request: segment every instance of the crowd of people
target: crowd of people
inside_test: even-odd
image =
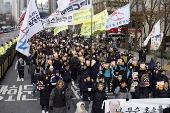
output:
[[[148,62],[146,62],[146,52],[143,50],[139,50],[139,60],[131,51],[127,51],[121,52],[116,48],[111,45],[108,45],[96,43],[91,43],[85,40],[76,39],[67,37],[62,37],[59,35],[54,36],[51,32],[41,31],[30,39],[30,57],[25,57],[20,54],[19,59],[16,63],[15,68],[19,72],[20,81],[24,81],[24,75],[23,71],[25,65],[29,65],[29,69],[28,71],[31,76],[31,82],[33,85],[33,91],[32,96],[36,96],[36,91],[42,107],[42,113],[47,113],[51,110],[53,110],[53,113],[66,113],[70,108],[70,100],[73,96],[71,89],[71,86],[74,85],[74,82],[78,82],[80,90],[80,94],[82,97],[82,102],[77,103],[77,108],[75,113],[104,113],[104,109],[101,108],[103,101],[109,99],[106,93],[112,93],[112,98],[119,99],[124,99],[128,100],[130,99],[153,98],[170,98],[170,94],[169,83],[166,71],[162,69],[159,62],[154,62],[153,58]],[[85,106],[89,106],[87,111]]]

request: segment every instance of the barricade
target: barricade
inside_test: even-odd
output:
[[[5,77],[6,73],[8,70],[12,65],[16,55],[16,49],[15,51],[16,44],[17,43],[14,44],[9,48],[8,49],[4,55],[0,56],[0,81],[2,81]]]

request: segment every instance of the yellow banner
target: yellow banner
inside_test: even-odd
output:
[[[101,13],[97,14],[93,17],[92,28],[92,36],[96,36],[96,34],[98,34],[103,31],[105,30],[107,22],[106,19],[107,21],[108,15],[107,10],[102,11]],[[91,22],[87,23],[86,23],[82,25],[81,32],[82,35],[91,35]]]
[[[54,31],[54,36],[60,32],[61,31],[68,29],[68,26],[59,26],[55,28]]]
[[[92,13],[91,9],[92,11],[91,7],[90,9],[87,9],[81,10],[77,12],[73,15],[74,19],[73,25],[74,24],[75,25],[85,23],[91,22],[91,16],[94,16],[90,14],[92,14]]]

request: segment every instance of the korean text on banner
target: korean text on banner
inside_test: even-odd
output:
[[[68,0],[70,1],[66,0],[70,3],[66,3],[69,5],[64,9],[62,10],[59,8],[53,13],[49,16],[44,24],[45,29],[46,28],[59,26],[72,25],[73,25],[73,14],[81,10],[86,9],[87,9],[91,8],[92,0]],[[60,0],[60,1],[59,5],[64,4],[65,4],[66,1],[65,0]],[[60,6],[58,7],[62,7],[64,6]]]
[[[101,32],[99,31],[104,31],[105,29],[106,23],[106,19],[107,21],[108,15],[107,10],[105,10],[100,13],[95,15],[92,20],[92,36],[96,36],[98,32],[99,33]],[[91,35],[91,21],[90,23],[86,23],[82,25],[81,32],[82,35]]]
[[[130,3],[120,8],[111,14],[107,20],[106,30],[110,30],[109,29],[118,27],[122,25],[128,24],[130,21]]]
[[[68,1],[70,2],[68,6],[63,10],[58,10],[61,11],[61,15],[64,15],[76,13],[76,12],[84,9],[88,9],[92,7],[92,0],[72,0]],[[65,3],[65,0],[62,0],[63,3]]]
[[[73,14],[69,14],[65,16],[60,16],[62,15],[58,12],[55,12],[53,13],[47,18],[45,24],[44,22],[44,27],[47,28],[59,26],[72,25],[73,25]]]
[[[20,31],[18,40],[16,48],[16,50],[23,54],[27,56],[29,55],[29,48],[30,50],[29,40],[33,35],[42,30],[43,30],[43,26],[41,20],[37,7],[35,3],[35,0],[30,0],[26,13],[22,26]]]
[[[68,29],[68,26],[58,26],[60,27],[56,27],[54,30],[54,36],[60,32],[61,31]]]
[[[123,113],[127,112],[128,113],[133,113],[131,112],[136,113],[164,113],[162,112],[164,108],[166,108],[169,104],[170,99],[168,98],[158,98],[156,99],[131,99],[128,101],[125,100],[127,99],[116,99],[106,100],[104,101],[105,105],[105,113]]]
[[[93,9],[89,8],[91,9],[87,9],[81,10],[79,11],[74,14],[74,20],[73,24],[75,25],[84,23],[88,23],[92,21],[91,20],[92,11],[91,10]]]
[[[152,38],[156,37],[155,36],[160,34],[160,19],[154,26],[151,32],[144,42],[144,46],[145,46],[149,43],[147,42],[151,39],[150,38],[154,37]],[[154,42],[154,39],[153,40]]]
[[[157,41],[157,39],[161,38],[160,27],[160,19],[155,25],[152,30],[150,34],[151,38],[151,41],[150,50],[157,50],[158,47],[156,46],[158,46]]]

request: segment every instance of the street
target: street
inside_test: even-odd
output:
[[[0,45],[2,44],[6,44],[4,43],[8,41],[8,39],[12,39],[16,37],[16,35],[17,37],[19,33],[18,29],[17,31],[13,31],[8,33],[4,33],[0,34]]]

